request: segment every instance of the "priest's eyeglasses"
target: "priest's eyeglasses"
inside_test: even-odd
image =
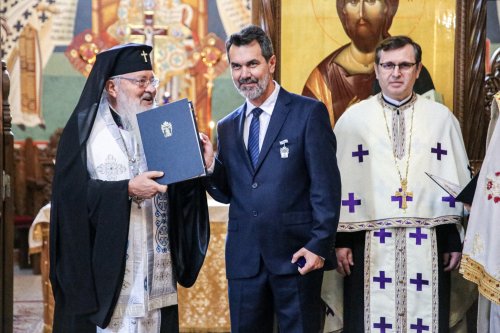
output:
[[[139,79],[133,78],[129,78],[122,76],[116,76],[112,79],[118,78],[116,79],[123,79],[133,83],[139,87],[139,88],[143,89],[147,88],[150,84],[155,88],[159,87],[159,82],[160,82],[158,78],[154,77],[150,79],[143,78]]]
[[[400,72],[407,72],[411,70],[413,66],[417,64],[417,63],[404,62],[397,64],[391,62],[387,62],[385,63],[379,63],[380,66],[383,70],[392,72],[397,66]]]

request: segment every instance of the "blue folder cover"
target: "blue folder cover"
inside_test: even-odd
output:
[[[137,114],[137,117],[146,159],[149,171],[164,171],[164,177],[154,179],[159,183],[166,185],[206,175],[206,171],[200,145],[198,133],[193,111],[190,103],[187,99],[183,99]]]

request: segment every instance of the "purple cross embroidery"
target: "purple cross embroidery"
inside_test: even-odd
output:
[[[383,228],[378,231],[374,232],[374,236],[377,237],[381,238],[379,239],[380,243],[385,243],[385,238],[388,237],[392,237],[392,233],[390,232],[386,232],[384,228]]]
[[[349,199],[347,200],[342,200],[342,205],[345,206],[349,206],[349,213],[354,213],[355,211],[355,206],[357,205],[361,205],[361,200],[359,199],[354,199],[354,193],[348,193]]]
[[[416,240],[416,245],[421,245],[422,241],[422,239],[427,239],[427,234],[422,233],[422,231],[420,227],[417,227],[415,233],[410,233],[409,236],[411,238],[415,238]]]
[[[41,15],[38,17],[42,22],[43,23],[47,20],[48,20],[49,17],[45,14],[45,11],[43,11]]]
[[[363,156],[365,155],[369,155],[369,151],[367,150],[363,150],[362,148],[362,144],[358,145],[358,150],[353,152],[352,153],[352,157],[358,157],[358,161],[359,163],[363,162]]]
[[[442,196],[442,200],[443,202],[447,202],[449,203],[449,207],[455,207],[455,205],[456,201],[454,197],[450,195],[451,196],[443,197]]]
[[[441,160],[441,155],[447,155],[447,150],[441,149],[441,143],[438,142],[436,148],[431,148],[431,153],[436,153],[438,161],[439,160]]]
[[[422,273],[417,273],[417,275],[416,279],[410,279],[410,284],[416,284],[417,288],[417,291],[422,291],[422,286],[425,285],[429,285],[429,280],[424,280],[422,277]]]
[[[402,194],[400,195],[391,196],[391,201],[398,201],[399,203],[399,207],[400,209],[403,208],[403,201],[407,202],[409,201],[413,201],[413,198],[411,192],[403,192],[401,187],[398,192]]]
[[[374,328],[379,328],[381,333],[385,333],[386,331],[386,329],[390,329],[392,328],[392,324],[384,322],[386,321],[385,317],[380,317],[380,322],[378,323],[374,323]]]
[[[379,277],[373,277],[373,282],[378,282],[380,283],[380,287],[381,289],[385,289],[385,285],[386,283],[390,283],[392,282],[392,278],[385,277],[385,272],[383,271],[379,271]]]
[[[429,331],[429,326],[425,325],[423,325],[423,321],[421,318],[417,318],[417,324],[411,324],[410,327],[412,330],[416,330],[418,332],[416,333],[421,333],[424,331]]]
[[[16,24],[16,25],[13,26],[16,30],[18,33],[23,27],[23,26],[20,21],[19,19]]]

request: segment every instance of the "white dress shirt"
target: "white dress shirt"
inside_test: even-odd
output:
[[[264,102],[260,107],[263,111],[259,118],[260,127],[259,136],[259,151],[261,149],[265,135],[267,131],[271,117],[273,111],[277,100],[280,88],[279,84],[274,81],[275,87],[272,93]],[[246,117],[244,125],[244,131],[243,136],[245,145],[248,149],[248,143],[249,129],[251,121],[253,117],[252,111],[256,108],[247,98],[246,103],[247,104],[246,111]]]
[[[272,93],[260,107],[263,111],[259,118],[260,127],[259,136],[259,152],[261,148],[269,125],[271,117],[273,111],[279,94],[280,86],[276,81],[273,81],[275,85],[274,91]],[[248,147],[248,143],[249,129],[251,121],[253,117],[252,111],[255,107],[247,98],[246,102],[247,104],[246,109],[243,138],[244,138],[245,147]],[[213,161],[211,167],[207,169],[208,175],[212,174],[215,166]]]

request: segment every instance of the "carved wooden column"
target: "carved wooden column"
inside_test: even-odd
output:
[[[485,98],[484,103],[485,112],[490,116],[490,110],[492,102],[494,96],[500,89],[500,49],[498,49],[493,55],[490,62],[490,66],[491,70],[489,74],[488,72],[485,79]]]
[[[2,68],[1,93],[2,107],[1,111],[2,117],[2,121],[0,124],[1,137],[0,135],[0,165],[2,168],[0,176],[1,197],[0,236],[0,277],[1,281],[0,286],[0,313],[2,317],[1,331],[5,333],[11,333],[13,329],[13,227],[13,217],[14,209],[12,191],[10,184],[11,177],[14,170],[14,139],[11,130],[11,122],[10,107],[8,101],[10,86],[10,82],[9,75],[6,68],[6,63],[2,60]]]
[[[489,113],[485,108],[485,91],[484,87],[486,50],[485,51],[486,29],[486,0],[457,0],[457,10],[455,42],[455,75],[454,111],[461,124],[468,156],[473,164],[479,164],[485,153],[485,144]]]

